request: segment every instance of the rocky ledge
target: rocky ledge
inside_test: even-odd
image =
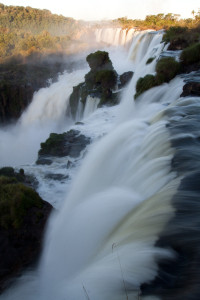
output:
[[[44,233],[46,223],[52,207],[50,204],[40,198],[36,191],[20,182],[16,177],[10,176],[5,176],[5,167],[4,170],[0,169],[0,195],[0,245],[1,243],[0,252],[0,294],[11,283],[13,279],[21,274],[24,269],[37,262],[41,249]],[[19,176],[25,176],[23,173]]]
[[[200,82],[190,82],[186,83],[183,87],[183,91],[181,95],[181,97],[192,96],[200,96]]]

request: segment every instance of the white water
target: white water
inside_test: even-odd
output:
[[[130,30],[128,33],[127,31],[120,28],[103,28],[99,29],[96,29],[95,33],[96,37],[96,41],[99,43],[104,43],[109,45],[118,46],[125,46],[126,43],[130,42],[131,38],[132,39],[134,32],[134,30]]]
[[[68,128],[72,124],[72,120],[66,117],[66,113],[68,104],[69,96],[71,94],[73,86],[77,85],[81,81],[83,81],[87,69],[71,72],[73,73],[66,73],[59,78],[58,82],[54,83],[48,88],[44,88],[35,93],[32,101],[27,110],[23,114],[17,124],[13,126],[9,126],[6,128],[0,129],[0,166],[12,165],[17,166],[29,163],[34,163],[37,158],[37,154],[40,147],[40,143],[46,140],[51,132],[62,132]]]
[[[97,108],[100,101],[100,99],[99,98],[95,98],[90,96],[88,96],[86,100],[86,102],[83,114],[83,119],[85,119],[89,117]]]
[[[161,34],[145,34],[141,33],[135,38],[128,57],[133,60],[135,74],[127,90],[123,96],[122,102],[118,107],[110,108],[111,112],[100,125],[95,119],[98,114],[87,118],[81,132],[87,132],[87,125],[91,136],[93,124],[98,127],[96,139],[106,133],[106,136],[92,146],[70,187],[70,191],[59,213],[55,213],[51,218],[40,265],[36,272],[24,276],[17,286],[2,295],[1,300],[80,300],[84,299],[101,300],[120,300],[127,299],[137,299],[141,283],[146,282],[154,278],[157,273],[157,266],[156,259],[160,257],[174,257],[170,251],[156,248],[154,245],[161,231],[174,212],[170,202],[176,191],[179,181],[171,170],[170,166],[173,155],[173,151],[170,145],[170,138],[163,115],[166,106],[177,99],[182,86],[182,80],[176,79],[169,84],[154,88],[142,95],[135,106],[133,100],[136,80],[145,74],[154,72],[155,61],[145,67],[146,61],[153,54],[158,57],[164,46],[160,44]],[[39,118],[43,122],[45,118],[39,113]],[[102,109],[98,111],[103,115],[106,110]],[[119,31],[115,37],[115,42],[118,38]],[[87,109],[90,113],[90,103]],[[62,118],[63,111],[58,119]],[[103,125],[108,121],[108,126]]]

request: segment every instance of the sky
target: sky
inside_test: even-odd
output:
[[[79,20],[79,19],[86,20],[104,20],[115,19],[121,17],[127,17],[133,19],[144,19],[146,15],[152,14],[165,13],[169,13],[180,14],[182,18],[188,18],[192,17],[191,11],[193,10],[197,12],[200,7],[200,0],[58,0],[54,1],[48,0],[0,0],[0,3],[6,5],[29,6],[35,8],[43,9],[47,9],[54,13]]]

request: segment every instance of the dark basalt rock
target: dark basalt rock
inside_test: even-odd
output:
[[[85,149],[85,148],[90,142],[90,138],[86,137],[83,135],[77,130],[71,130],[69,131],[61,134],[51,133],[48,139],[43,143],[41,143],[41,149],[39,150],[37,164],[41,164],[39,163],[45,164],[45,160],[46,158],[49,163],[51,155],[53,157],[62,157],[69,156],[75,158],[80,156],[81,151]]]
[[[200,82],[188,82],[190,83],[186,83],[183,87],[183,91],[181,95],[180,95],[181,97],[192,96],[200,96]]]
[[[51,165],[53,163],[52,159],[41,156],[39,156],[36,162],[36,164],[41,165]]]
[[[49,173],[45,175],[46,180],[47,179],[51,179],[57,181],[62,181],[69,178],[69,176],[67,175],[59,174]]]
[[[18,182],[16,178],[10,177],[0,176],[0,256],[0,293],[11,284],[14,278],[20,275],[24,269],[33,264],[36,263],[40,253],[46,222],[52,208],[50,204],[42,200],[38,194],[31,188],[26,186],[23,184]]]
[[[120,84],[117,86],[120,88],[122,88],[126,86],[132,78],[134,73],[131,71],[127,71],[129,72],[126,72],[121,75],[120,76]]]

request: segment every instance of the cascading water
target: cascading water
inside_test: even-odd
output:
[[[1,296],[1,300],[80,300],[84,299],[99,300],[110,300],[139,299],[141,290],[143,294],[142,299],[195,299],[181,294],[181,288],[177,290],[177,294],[173,295],[174,278],[170,274],[170,270],[164,270],[164,274],[172,291],[167,298],[161,291],[166,291],[164,279],[160,286],[160,290],[155,288],[150,284],[158,274],[161,274],[159,262],[166,259],[173,265],[177,258],[178,247],[174,247],[176,238],[181,236],[180,249],[184,243],[184,224],[181,212],[181,198],[188,207],[187,188],[192,194],[192,203],[197,207],[197,184],[190,185],[191,181],[198,169],[192,161],[192,155],[198,156],[197,148],[199,136],[198,132],[199,118],[196,114],[200,110],[199,98],[179,98],[183,84],[183,79],[176,78],[168,84],[153,88],[139,97],[134,106],[133,97],[137,79],[145,74],[154,72],[155,62],[163,48],[161,40],[162,33],[139,33],[134,38],[129,54],[132,59],[135,73],[131,83],[122,96],[122,101],[119,106],[107,109],[111,113],[103,119],[108,122],[108,117],[112,116],[115,120],[114,124],[106,129],[99,121],[98,114],[104,116],[106,108],[102,108],[87,120],[91,119],[101,132],[107,135],[95,143],[84,160],[79,172],[72,184],[68,195],[60,212],[55,212],[50,220],[43,253],[38,270],[33,273],[29,273],[22,278],[19,283]],[[194,234],[191,213],[193,211],[190,203],[187,224],[190,231],[187,235],[187,241],[194,243]],[[184,262],[187,268],[187,256],[189,252],[182,250]],[[147,59],[155,55],[155,59],[150,65],[146,65]],[[176,275],[185,268],[180,261]],[[200,239],[195,239],[196,246]],[[174,225],[169,225],[172,219]],[[189,139],[190,143],[184,143]],[[197,214],[194,221],[197,222]],[[88,102],[88,107],[92,104]]]
[[[16,125],[1,129],[0,130],[0,143],[1,155],[0,164],[1,166],[10,165],[18,166],[22,164],[31,163],[35,161],[37,157],[37,153],[41,142],[47,138],[51,132],[61,132],[67,129],[72,124],[72,120],[70,118],[66,119],[66,112],[68,104],[69,96],[72,91],[73,86],[77,84],[83,79],[87,69],[83,70],[80,70],[65,74],[60,76],[58,82],[54,83],[48,88],[44,88],[35,93],[32,101],[27,110],[22,115],[20,119]]]

